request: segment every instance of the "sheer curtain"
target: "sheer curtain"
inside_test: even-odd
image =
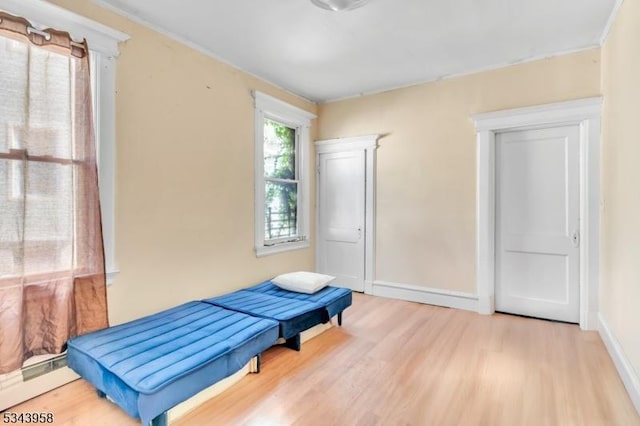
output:
[[[92,118],[88,52],[86,45],[73,42],[67,33],[51,30],[35,31],[28,21],[0,12],[0,374],[20,368],[26,358],[36,355],[64,352],[66,342],[70,337],[108,326],[104,260],[97,176],[96,155]]]

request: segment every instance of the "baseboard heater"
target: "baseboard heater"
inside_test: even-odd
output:
[[[66,353],[65,353],[43,361],[24,367],[21,369],[23,381],[27,381],[51,372],[56,370],[67,366],[67,357]]]
[[[22,368],[6,374],[0,375],[0,412],[13,406],[70,382],[79,378],[78,375],[67,367],[67,354],[63,354],[50,356],[43,360],[39,360],[27,365]]]

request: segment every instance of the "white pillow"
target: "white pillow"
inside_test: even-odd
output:
[[[279,275],[271,280],[275,285],[283,289],[295,292],[310,294],[313,294],[327,286],[335,278],[334,276],[302,271],[298,271]]]

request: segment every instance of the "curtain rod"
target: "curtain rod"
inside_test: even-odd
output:
[[[27,32],[30,33],[34,33],[39,35],[45,38],[45,40],[50,41],[51,37],[50,33],[44,30],[41,30],[32,26],[28,26],[27,28]],[[75,41],[70,38],[70,44],[76,47],[84,49],[85,45],[81,43]]]
[[[26,28],[28,34],[34,33],[43,37],[46,41],[50,41],[52,36],[49,32],[37,28],[32,25],[27,25]],[[83,43],[77,42],[71,39],[69,34],[69,41],[72,46],[85,50],[87,46]],[[5,20],[0,16],[0,24]]]

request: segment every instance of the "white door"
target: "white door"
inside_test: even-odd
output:
[[[579,285],[580,281],[579,234],[579,126],[566,126],[542,129],[507,132],[496,135],[496,287],[495,302],[497,311],[577,323],[579,319]]]
[[[365,259],[365,248],[364,244],[365,224],[365,151],[354,151],[350,152],[326,153],[319,154],[318,217],[318,272],[336,276],[335,285],[348,287],[356,291],[364,291]]]

